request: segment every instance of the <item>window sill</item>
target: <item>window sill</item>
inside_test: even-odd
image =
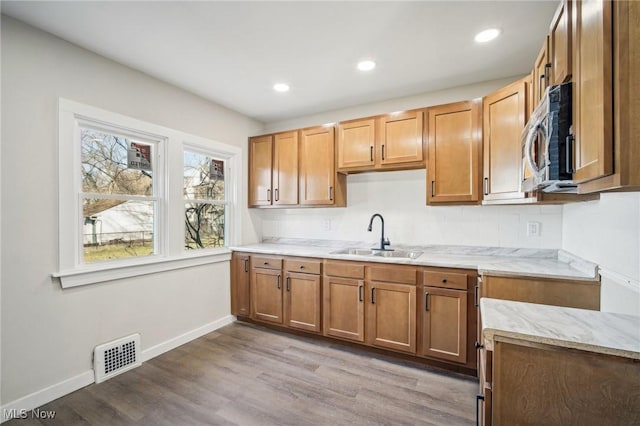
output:
[[[155,273],[186,268],[208,264],[229,261],[231,258],[231,250],[224,248],[216,251],[182,257],[166,258],[154,259],[144,263],[112,265],[91,266],[86,268],[67,271],[62,271],[52,274],[53,278],[58,278],[63,289],[93,284]]]

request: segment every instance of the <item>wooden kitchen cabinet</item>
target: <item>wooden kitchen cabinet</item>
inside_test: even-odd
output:
[[[378,119],[379,143],[379,164],[382,166],[395,166],[414,163],[422,163],[424,158],[423,123],[423,110],[416,110],[400,113],[390,114],[383,116]]]
[[[467,291],[446,289],[437,287],[422,287],[423,317],[422,334],[423,342],[421,355],[462,363],[467,363]]]
[[[573,127],[576,144],[574,181],[580,183],[613,174],[613,141],[612,56],[612,6],[610,1],[586,0],[573,4],[574,78]]]
[[[584,1],[573,3],[574,71],[574,120],[576,164],[575,180],[581,183],[578,188],[579,193],[589,193],[603,191],[640,191],[640,168],[637,163],[640,156],[640,80],[640,25],[640,3],[629,1]]]
[[[273,205],[294,205],[298,204],[298,131],[294,131],[274,135],[273,166]]]
[[[323,205],[346,206],[346,175],[336,173],[335,146],[335,128],[331,126],[320,126],[301,130],[300,135],[299,180],[300,197],[299,195],[300,205]]]
[[[412,354],[416,354],[416,286],[412,285],[372,281],[367,284],[367,325],[366,332],[368,344],[376,346]]]
[[[321,326],[321,285],[320,262],[315,260],[309,260],[285,259],[284,263],[285,277],[285,289],[284,321],[285,325],[291,328],[318,333],[322,331]]]
[[[359,342],[364,342],[365,336],[364,294],[365,290],[364,275],[364,265],[350,262],[325,262],[325,274],[323,278],[323,335]]]
[[[427,146],[428,156],[426,198],[428,205],[445,204],[478,203],[481,198],[481,193],[482,119],[481,113],[482,107],[480,100],[459,102],[430,108],[427,111],[428,123],[428,133]]]
[[[283,324],[283,298],[282,287],[283,283],[282,276],[282,259],[269,257],[255,256],[251,256],[251,280],[250,284],[251,292],[251,318],[255,320],[279,324]]]
[[[412,354],[416,354],[416,325],[417,321],[416,308],[416,292],[417,272],[415,268],[393,265],[375,266],[371,265],[367,267],[366,293],[367,307],[366,333],[367,343],[371,345]]]
[[[490,298],[542,304],[575,308],[596,310],[600,310],[600,282],[596,280],[579,280],[498,276],[484,275],[480,288],[480,296]]]
[[[490,358],[491,369],[481,373],[484,396],[484,413],[477,413],[481,425],[543,424],[548,425],[578,424],[599,425],[603,424],[634,425],[640,423],[640,394],[638,390],[640,372],[636,360],[555,346],[499,336],[494,336],[493,351],[486,351],[486,356]]]
[[[375,163],[375,143],[376,135],[374,118],[354,120],[339,123],[338,128],[338,153],[337,166],[338,170],[347,171],[373,168]]]
[[[572,75],[572,18],[571,14],[573,1],[569,0],[562,0],[559,5],[554,15],[550,28],[548,40],[548,55],[551,66],[549,70],[549,85],[555,85],[563,83],[570,80]]]
[[[231,313],[239,317],[249,317],[251,312],[250,297],[250,270],[249,264],[250,258],[248,254],[233,252],[231,263]]]
[[[296,131],[249,138],[249,207],[274,206],[289,206],[298,204],[298,133]]]
[[[390,170],[420,168],[424,166],[423,110],[418,110],[342,122],[338,126],[338,143],[337,167],[339,172],[347,173],[376,170]]]
[[[526,123],[527,118],[527,82],[528,78],[524,78],[501,89],[483,98],[484,172],[483,181],[484,203],[507,200],[522,199],[526,196],[520,189],[520,173],[522,160],[521,133]]]
[[[272,166],[273,144],[273,136],[267,135],[268,136],[253,137],[249,139],[249,207],[264,206],[270,206],[272,203]]]
[[[534,101],[533,103],[535,108],[543,97],[546,89],[549,85],[550,79],[549,75],[550,73],[551,64],[549,60],[549,37],[546,36],[543,45],[534,63],[533,72],[533,82],[532,80],[533,87]]]

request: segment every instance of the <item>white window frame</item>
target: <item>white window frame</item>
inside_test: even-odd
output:
[[[51,275],[60,279],[61,287],[66,288],[229,260],[231,252],[227,246],[237,245],[239,236],[240,212],[238,206],[238,184],[241,171],[240,162],[242,157],[240,148],[143,121],[69,100],[59,98],[58,172],[59,204],[59,255],[58,270]],[[80,128],[83,123],[95,124],[106,130],[115,129],[117,133],[139,137],[156,144],[154,155],[156,162],[153,172],[154,195],[157,199],[154,226],[154,255],[91,263],[83,263],[81,249],[82,245],[81,154]],[[185,251],[184,246],[184,200],[183,193],[184,149],[199,151],[225,160],[225,188],[228,197],[225,239],[225,247]]]

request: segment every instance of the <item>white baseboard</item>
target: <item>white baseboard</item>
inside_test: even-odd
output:
[[[94,374],[93,370],[88,370],[78,375],[48,387],[25,396],[2,406],[2,414],[1,421],[4,422],[14,417],[25,410],[29,411],[88,385],[94,383]]]
[[[94,383],[95,379],[93,370],[91,369],[73,377],[30,394],[1,406],[0,423],[7,421],[23,412],[32,410],[63,396]],[[190,331],[171,339],[141,351],[141,355],[142,363],[146,361],[218,329],[235,321],[235,316],[229,315],[215,321]]]
[[[142,363],[146,361],[162,354],[184,344],[189,342],[229,324],[235,321],[235,316],[229,315],[198,328],[190,331],[171,339],[141,351],[141,355]]]

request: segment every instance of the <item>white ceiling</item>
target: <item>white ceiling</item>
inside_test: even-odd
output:
[[[549,26],[558,1],[478,1],[294,2],[147,1],[143,2],[23,2],[1,1],[2,12],[79,45],[263,122],[268,123],[335,109],[526,73],[531,69]],[[487,45],[473,42],[474,34],[490,26],[502,29],[502,36]],[[373,58],[379,66],[367,74],[357,70],[356,63],[363,58]],[[290,93],[275,93],[272,84],[282,81],[291,85]]]

